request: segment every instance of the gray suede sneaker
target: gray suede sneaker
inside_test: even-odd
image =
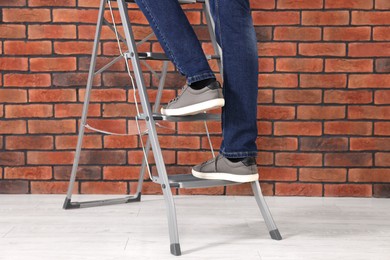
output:
[[[222,92],[222,89],[219,82],[216,81],[205,87],[199,90],[195,90],[187,86],[184,87],[180,95],[174,99],[170,101],[166,107],[161,108],[161,114],[171,116],[177,116],[192,115],[216,108],[223,107],[225,103]]]
[[[242,161],[236,162],[232,162],[223,156],[224,155],[219,154],[216,158],[211,159],[201,164],[197,165],[192,168],[192,175],[199,178],[206,179],[213,179],[226,180],[236,182],[250,182],[258,180],[259,176],[257,171],[257,167],[255,158],[251,157],[246,158]]]

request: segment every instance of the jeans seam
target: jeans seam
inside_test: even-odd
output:
[[[165,37],[161,31],[155,18],[150,11],[148,6],[146,2],[143,0],[141,0],[141,1],[152,20],[156,28],[156,29],[161,37],[169,53],[172,58],[174,63],[178,69],[180,73],[184,74],[183,70],[181,68],[178,63],[176,58],[174,55],[174,54],[169,46],[169,45]]]

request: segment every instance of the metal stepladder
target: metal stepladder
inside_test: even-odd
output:
[[[157,136],[156,122],[161,120],[174,122],[189,121],[204,121],[208,139],[211,147],[210,137],[207,127],[206,121],[220,120],[220,115],[204,113],[198,115],[175,117],[165,116],[157,113],[168,68],[169,59],[162,53],[154,53],[150,52],[142,53],[138,52],[137,45],[142,44],[152,37],[152,33],[136,44],[129,17],[127,2],[134,2],[130,0],[116,0],[125,36],[119,34],[116,26],[112,9],[110,0],[101,0],[95,38],[83,108],[75,156],[67,194],[63,205],[63,209],[70,209],[117,204],[140,201],[145,172],[147,168],[150,177],[153,182],[161,185],[164,198],[166,204],[170,241],[170,250],[173,255],[181,255],[176,216],[176,211],[172,193],[170,188],[202,188],[241,184],[228,181],[199,179],[189,174],[182,174],[168,175]],[[139,112],[136,98],[137,114],[136,118],[138,132],[141,136],[138,120],[142,120],[146,123],[148,138],[145,146],[141,140],[144,156],[138,180],[137,191],[132,195],[123,198],[78,202],[71,202],[72,193],[76,178],[85,128],[106,134],[110,133],[92,127],[87,124],[87,115],[94,76],[104,71],[117,62],[124,59],[135,92],[135,85],[138,91],[143,114]],[[97,71],[95,72],[98,50],[103,24],[108,26],[116,35],[121,55],[117,57]],[[149,66],[145,64],[148,69],[152,70],[152,74],[160,79],[154,107],[152,111],[140,64],[146,60],[159,60],[163,62],[163,68],[160,76]],[[281,240],[282,238],[274,221],[264,198],[258,181],[253,181],[251,185],[255,198],[272,239]],[[221,69],[222,52],[216,42],[214,34],[214,25],[211,17],[208,0],[179,0],[180,4],[202,3],[215,53],[215,55],[206,55],[208,59],[217,59],[218,64]],[[152,149],[158,176],[151,175],[147,157],[150,147]],[[108,3],[113,22],[112,24],[104,18],[104,13]],[[131,62],[136,84],[131,75],[128,60]],[[120,42],[124,43],[127,48],[127,52],[122,52]]]

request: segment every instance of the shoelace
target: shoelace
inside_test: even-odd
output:
[[[186,85],[182,87],[180,94],[176,97],[174,99],[170,100],[168,104],[170,104],[178,100],[180,96],[184,93],[185,89],[189,86]]]

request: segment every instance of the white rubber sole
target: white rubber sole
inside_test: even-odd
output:
[[[236,182],[248,182],[257,181],[259,177],[259,175],[258,174],[244,175],[237,175],[229,173],[224,173],[220,172],[216,173],[213,172],[209,173],[199,172],[192,169],[192,175],[198,178],[204,179],[223,180],[231,181]]]
[[[215,99],[203,102],[188,106],[180,108],[172,109],[167,109],[161,108],[161,114],[169,116],[177,116],[192,115],[200,113],[209,110],[219,108],[224,106],[225,102],[226,101],[222,98],[217,98],[219,99]]]

